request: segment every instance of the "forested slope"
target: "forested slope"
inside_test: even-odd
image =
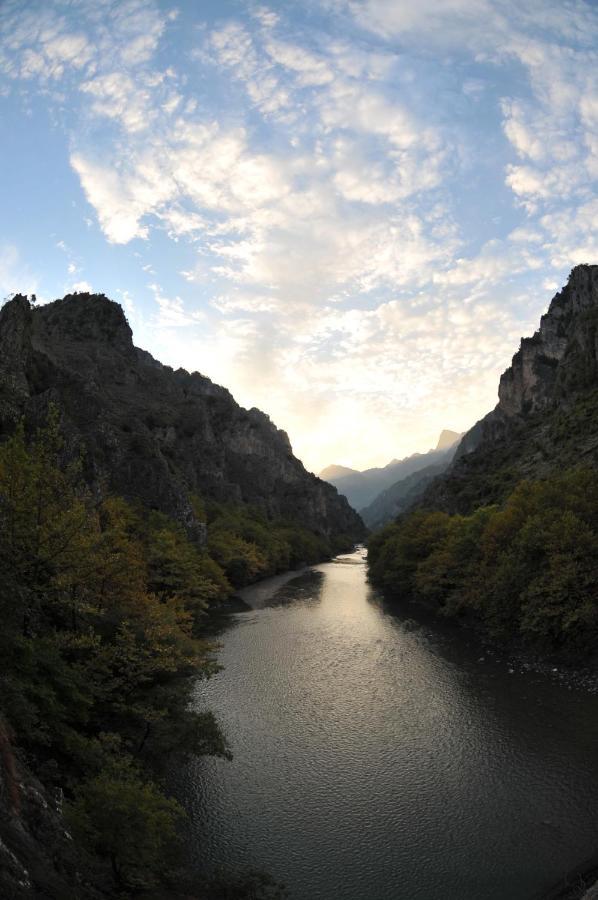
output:
[[[362,521],[333,488],[306,472],[292,454],[288,440],[260,411],[240,409],[228,392],[199,375],[167,369],[134,346],[122,310],[103,296],[79,294],[38,309],[18,296],[0,311],[0,779],[0,896],[17,900],[114,897],[261,898],[280,896],[265,874],[228,874],[220,881],[189,880],[179,865],[186,813],[168,794],[165,773],[187,755],[229,754],[226,738],[209,712],[196,713],[188,705],[193,684],[218,670],[216,648],[206,636],[208,612],[245,584],[347,548],[365,532]]]
[[[553,300],[534,337],[524,340],[510,368],[501,376],[498,407],[463,437],[456,459],[447,473],[434,480],[414,509],[372,537],[368,546],[370,580],[392,595],[427,602],[444,615],[468,618],[503,640],[517,640],[544,653],[558,653],[575,662],[594,654],[598,632],[598,341],[598,266],[578,266],[571,274],[568,284]]]

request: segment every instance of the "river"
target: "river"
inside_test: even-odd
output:
[[[598,852],[598,698],[551,677],[516,667],[482,652],[474,637],[455,629],[413,620],[413,610],[391,610],[367,584],[362,550],[306,571],[290,581],[248,591],[245,598],[257,608],[236,614],[221,638],[223,672],[197,687],[196,704],[214,709],[229,738],[235,760],[198,759],[180,773],[180,788],[191,816],[191,854],[197,870],[261,868],[285,883],[295,900],[530,900],[559,879],[565,871]]]

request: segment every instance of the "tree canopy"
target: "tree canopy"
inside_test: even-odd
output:
[[[598,474],[579,467],[546,480],[519,482],[502,506],[481,507],[467,517],[439,512],[416,511],[372,536],[368,552],[370,581],[392,594],[426,601],[447,616],[471,616],[497,637],[518,637],[528,644],[549,652],[560,651],[578,656],[593,652],[598,634]]]

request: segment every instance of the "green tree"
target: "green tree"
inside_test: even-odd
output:
[[[176,862],[179,843],[178,827],[184,817],[183,811],[177,802],[167,797],[153,784],[145,779],[137,768],[127,759],[115,762],[97,775],[81,783],[77,789],[72,803],[67,808],[67,817],[73,830],[89,849],[109,859],[114,876],[120,885],[133,888],[153,887],[162,880]]]

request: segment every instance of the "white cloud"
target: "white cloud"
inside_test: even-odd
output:
[[[523,241],[507,244],[495,239],[486,243],[475,257],[468,259],[456,259],[453,265],[444,271],[435,273],[433,280],[436,284],[458,286],[474,284],[478,287],[496,284],[504,280],[505,276],[512,277],[523,272],[533,271],[541,268],[544,260],[542,255],[528,250]]]
[[[330,83],[334,78],[334,73],[323,59],[308,51],[303,47],[281,41],[271,40],[266,44],[266,50],[273,61],[297,74],[297,83],[300,87],[324,85]]]
[[[76,292],[83,293],[93,293],[92,288],[89,282],[85,280],[81,280],[71,284],[67,289],[67,293],[72,293]]]
[[[205,319],[205,315],[202,311],[190,312],[184,307],[183,300],[179,297],[170,298],[164,295],[162,287],[156,283],[152,283],[148,285],[154,296],[158,309],[157,315],[154,318],[154,326],[161,329],[182,328],[180,327],[188,328],[189,326],[197,324]]]
[[[147,238],[148,230],[147,225],[141,225],[140,219],[153,208],[151,202],[143,202],[136,185],[131,183],[111,167],[93,163],[76,152],[71,157],[71,165],[80,178],[83,189],[90,204],[95,208],[102,228],[108,240],[115,243],[126,243],[136,237]]]
[[[54,2],[23,12],[21,3],[8,1],[0,25],[0,73],[27,98],[39,91],[60,124],[68,107],[71,164],[105,238],[124,261],[135,238],[147,242],[135,266],[153,279],[149,312],[137,285],[120,288],[139,341],[170,363],[200,369],[231,388],[241,402],[264,408],[295,437],[296,449],[315,467],[332,460],[367,465],[433,443],[437,427],[464,428],[494,403],[498,376],[523,334],[532,330],[550,292],[573,262],[597,259],[595,180],[598,173],[598,18],[582,0],[564,6],[550,0],[420,0],[334,0],[319,11],[323,22],[333,7],[342,13],[323,30],[279,7],[221,8],[216,22],[189,31],[193,59],[175,55],[167,37],[181,19],[198,22],[196,9],[182,7],[179,16],[149,0]],[[83,256],[74,256],[65,244],[71,277],[83,272]],[[8,283],[22,265],[9,254],[3,264]]]
[[[37,292],[39,280],[30,270],[27,264],[22,259],[18,249],[14,244],[5,243],[0,245],[0,302],[15,293],[29,294]]]
[[[416,3],[393,0],[350,0],[346,5],[362,27],[385,38],[424,33],[428,42],[461,45],[478,39],[480,48],[486,45],[488,36],[501,31],[502,23],[499,11],[500,4],[492,4],[486,0],[420,0]]]
[[[108,74],[100,75],[82,84],[80,90],[92,98],[91,106],[89,111],[96,116],[104,116],[117,120],[122,124],[126,131],[134,133],[149,128],[156,116],[156,112],[149,105],[149,95],[147,91],[139,88],[138,84],[128,75],[118,72],[113,72]]]

